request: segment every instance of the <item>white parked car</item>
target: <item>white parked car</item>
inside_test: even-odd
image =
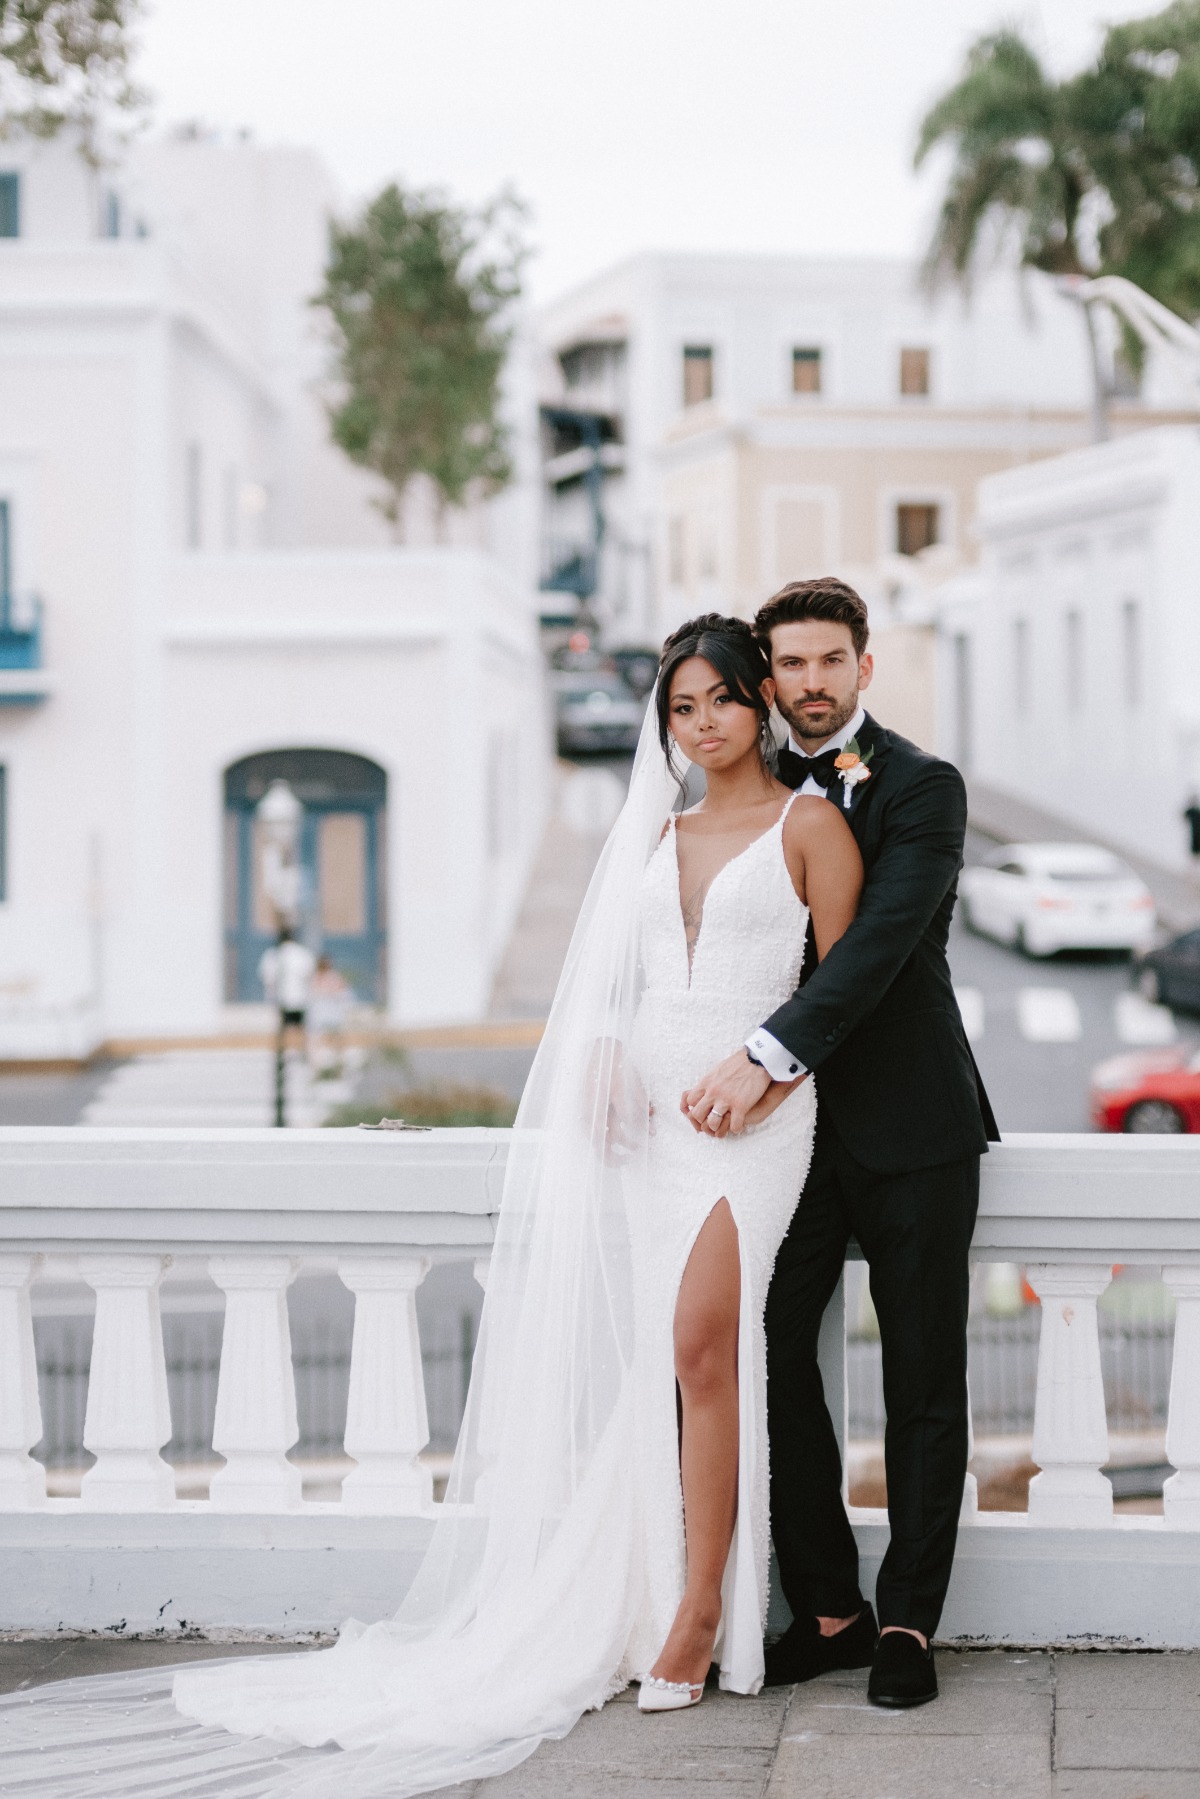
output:
[[[1157,929],[1153,896],[1138,876],[1112,852],[1088,844],[1010,844],[991,853],[982,864],[965,869],[959,883],[964,920],[971,929],[1041,958],[1069,948],[1131,951],[1148,948]]]

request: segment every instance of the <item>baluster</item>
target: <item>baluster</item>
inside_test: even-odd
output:
[[[965,1476],[963,1497],[960,1512],[960,1522],[969,1523],[977,1520],[979,1509],[977,1476],[969,1470]],[[975,1438],[973,1424],[973,1411],[968,1380],[966,1397],[968,1462],[973,1459],[975,1448]]]
[[[433,1503],[432,1473],[417,1460],[429,1437],[415,1292],[431,1266],[427,1257],[408,1257],[342,1262],[339,1276],[356,1297],[345,1440],[345,1452],[359,1464],[343,1479],[342,1503],[353,1512],[409,1513]]]
[[[1099,1471],[1108,1459],[1108,1435],[1100,1356],[1096,1301],[1110,1283],[1110,1269],[1088,1265],[1057,1264],[1028,1267],[1025,1276],[1042,1302],[1042,1311],[1032,1456],[1042,1471],[1030,1482],[1028,1512],[1030,1524],[1089,1526],[1104,1525],[1112,1519],[1112,1485]]]
[[[0,1511],[19,1511],[46,1505],[45,1469],[31,1458],[29,1451],[41,1438],[43,1429],[39,1400],[30,1297],[30,1287],[42,1257],[26,1255],[1,1255],[0,1260]]]
[[[159,1301],[159,1285],[170,1258],[129,1254],[83,1257],[79,1273],[97,1294],[83,1443],[97,1457],[95,1465],[82,1477],[81,1496],[85,1508],[102,1510],[160,1510],[175,1503],[174,1473],[159,1453],[172,1434]]]
[[[489,1466],[495,1455],[494,1438],[489,1424],[496,1409],[495,1395],[490,1397],[486,1383],[479,1394],[476,1412],[475,1446],[478,1470],[471,1493],[474,1505],[481,1510],[488,1508],[492,1501],[493,1476]],[[473,1277],[486,1296],[490,1272],[491,1254],[475,1257],[473,1264]]]
[[[1168,1527],[1200,1529],[1200,1266],[1164,1266],[1161,1278],[1176,1300],[1176,1318],[1166,1440],[1167,1459],[1177,1470],[1163,1485],[1164,1518]]]
[[[212,1479],[209,1492],[214,1509],[238,1512],[292,1510],[301,1501],[301,1474],[285,1455],[299,1438],[286,1293],[298,1266],[292,1257],[220,1257],[210,1260],[211,1277],[225,1293],[226,1303],[213,1437],[213,1448],[226,1459],[225,1465]]]

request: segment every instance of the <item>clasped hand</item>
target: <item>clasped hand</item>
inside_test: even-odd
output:
[[[697,1132],[717,1137],[741,1133],[747,1126],[761,1123],[772,1114],[807,1076],[802,1076],[794,1082],[774,1082],[764,1068],[750,1060],[742,1049],[723,1060],[710,1074],[682,1095],[680,1108]]]

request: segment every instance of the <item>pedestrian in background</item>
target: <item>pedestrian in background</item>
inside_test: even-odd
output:
[[[306,1048],[306,1017],[313,978],[317,967],[316,958],[306,946],[296,940],[291,929],[285,926],[280,929],[277,943],[266,951],[260,960],[258,972],[267,999],[278,1007],[280,1040],[284,1044],[288,1030],[299,1032],[299,1048]]]
[[[1184,820],[1189,827],[1190,837],[1190,851],[1193,856],[1200,857],[1200,798],[1193,794],[1182,814]]]
[[[323,954],[317,960],[309,991],[308,1015],[310,1050],[310,1060],[318,1073],[342,1064],[345,1049],[344,1034],[350,1009],[354,1000],[354,992],[344,975],[334,966],[330,957]]]

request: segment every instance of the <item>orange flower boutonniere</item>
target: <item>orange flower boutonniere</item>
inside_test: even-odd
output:
[[[869,750],[864,758],[861,754],[856,739],[851,739],[835,759],[834,767],[838,772],[843,785],[845,810],[850,808],[854,788],[870,778],[871,772],[868,765],[874,752]]]

